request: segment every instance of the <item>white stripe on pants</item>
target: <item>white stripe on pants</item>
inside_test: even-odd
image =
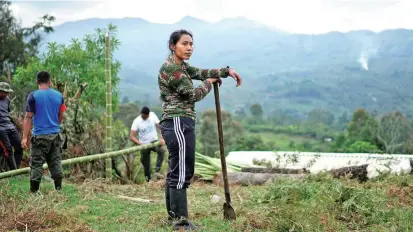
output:
[[[174,119],[174,130],[178,141],[179,151],[179,177],[177,185],[177,189],[181,189],[182,188],[184,183],[185,183],[185,140],[183,132],[181,128],[180,122],[180,118],[176,117]]]

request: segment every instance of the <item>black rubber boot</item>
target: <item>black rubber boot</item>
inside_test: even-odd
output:
[[[182,189],[169,188],[170,194],[170,204],[171,210],[175,220],[177,220],[173,228],[173,230],[179,230],[183,228],[186,230],[196,230],[199,228],[198,227],[191,223],[188,219],[188,214],[187,197],[186,188]]]
[[[166,182],[165,191],[165,196],[166,202],[165,200],[166,206],[166,207],[168,215],[168,221],[167,219],[168,226],[172,225],[173,221],[173,215],[171,211],[170,200],[170,193],[168,184]]]
[[[39,192],[38,191],[40,186],[40,182],[36,181],[30,181],[30,192],[33,193]]]
[[[62,189],[62,180],[60,177],[59,179],[55,179],[54,181],[54,185],[56,190],[59,191]]]

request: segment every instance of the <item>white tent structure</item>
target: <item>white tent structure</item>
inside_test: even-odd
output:
[[[276,152],[268,151],[233,151],[228,154],[227,158],[228,162],[236,163],[245,166],[250,166],[256,164],[256,161],[265,162],[271,165],[271,167],[291,169],[306,169],[312,173],[317,173],[334,169],[351,166],[356,166],[368,164],[367,170],[369,179],[379,176],[382,173],[405,174],[412,173],[413,155],[393,154],[392,155],[386,154],[349,153],[327,153],[305,152],[280,151]]]

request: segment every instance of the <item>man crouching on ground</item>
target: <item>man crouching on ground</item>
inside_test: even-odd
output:
[[[159,120],[155,113],[151,112],[148,107],[144,106],[141,111],[141,113],[133,122],[132,127],[131,125],[130,140],[137,145],[141,145],[148,144],[152,143],[158,140],[157,130],[160,134]],[[157,152],[158,155],[156,164],[155,173],[155,179],[162,179],[163,175],[160,172],[164,157],[165,152],[164,143],[165,143],[161,135],[160,141],[160,145],[155,148],[151,148],[147,149],[141,151],[141,162],[144,168],[144,173],[146,181],[149,182],[151,178],[151,161],[150,157],[151,151]],[[139,140],[135,137],[138,131],[139,136]]]
[[[38,191],[43,172],[43,165],[46,161],[54,181],[55,189],[60,190],[62,186],[62,180],[63,176],[61,160],[62,149],[61,146],[60,125],[63,121],[63,117],[66,107],[64,103],[64,99],[62,94],[56,90],[50,88],[50,74],[45,71],[40,71],[37,75],[37,80],[38,90],[30,93],[27,100],[26,111],[26,115],[24,121],[24,130],[22,142],[22,148],[27,149],[27,139],[33,120],[33,127],[31,141],[30,166],[30,191],[34,193]]]

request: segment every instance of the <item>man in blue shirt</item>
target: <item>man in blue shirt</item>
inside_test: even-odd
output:
[[[38,90],[30,93],[27,100],[26,113],[23,126],[24,130],[22,142],[22,148],[27,149],[27,142],[29,132],[33,123],[31,142],[30,167],[30,192],[38,192],[43,172],[42,164],[47,163],[57,191],[61,189],[63,175],[62,170],[61,158],[62,150],[61,146],[60,125],[63,120],[63,116],[66,109],[63,96],[59,91],[50,88],[50,74],[45,71],[40,71],[37,75]]]

